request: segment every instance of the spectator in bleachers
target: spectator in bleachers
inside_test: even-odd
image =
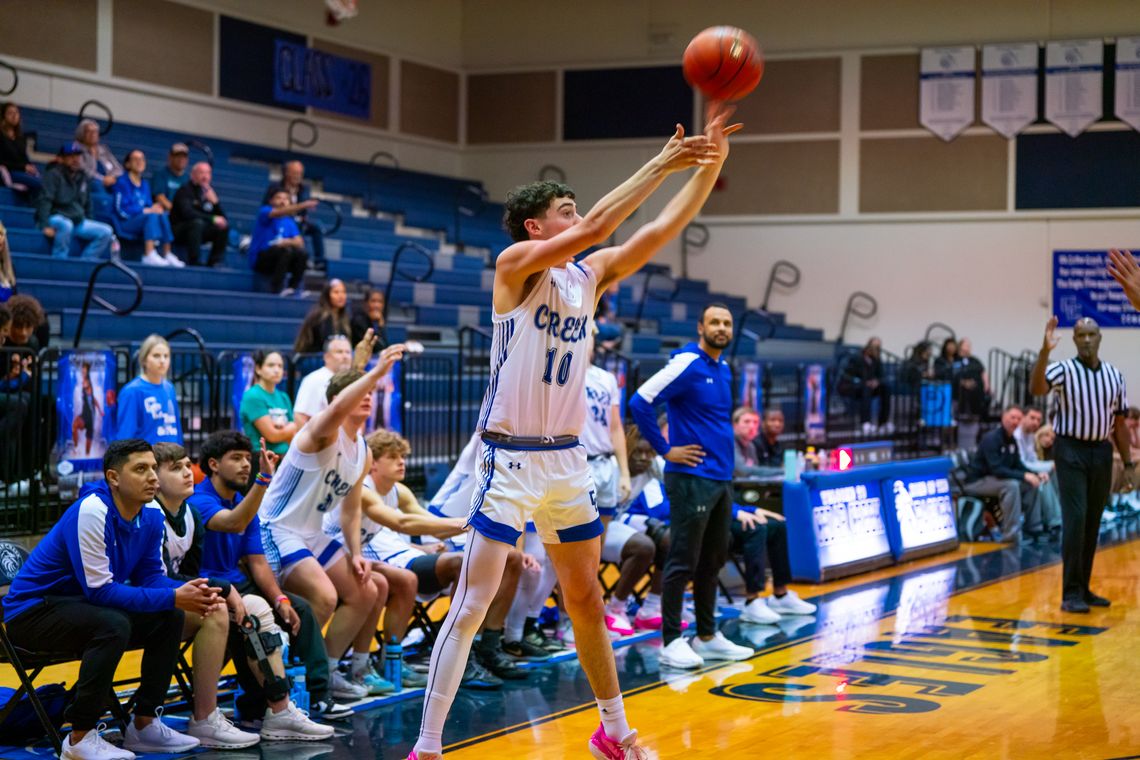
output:
[[[1022,421],[1013,434],[1017,444],[1021,460],[1028,470],[1038,474],[1042,482],[1040,487],[1038,496],[1042,521],[1044,529],[1059,535],[1061,524],[1060,497],[1055,477],[1053,461],[1041,461],[1037,453],[1036,435],[1043,423],[1043,413],[1039,407],[1030,406],[1025,408]]]
[[[7,175],[1,184],[11,184],[15,186],[23,186],[30,197],[34,198],[42,189],[42,180],[38,169],[27,154],[27,136],[23,134],[20,110],[15,103],[7,102],[0,105],[0,166],[3,174]]]
[[[333,335],[350,336],[353,330],[351,316],[347,301],[347,289],[341,280],[334,278],[328,280],[319,297],[318,304],[312,308],[306,316],[299,330],[294,346],[295,353],[310,353],[319,349]]]
[[[954,365],[954,379],[958,404],[958,419],[974,421],[984,417],[988,407],[990,394],[989,378],[984,366],[972,353],[972,342],[963,336],[958,343],[957,359]]]
[[[284,162],[282,180],[278,185],[269,185],[262,202],[268,204],[276,190],[283,190],[288,193],[290,205],[298,207],[298,211],[292,215],[302,234],[309,236],[312,242],[313,260],[319,268],[323,269],[324,255],[323,230],[317,225],[307,220],[307,212],[318,204],[315,200],[310,206],[305,203],[311,199],[311,188],[304,180],[304,166],[299,160]]]
[[[1140,461],[1140,408],[1130,406],[1124,420],[1129,433],[1131,461]],[[1125,470],[1121,456],[1119,452],[1114,451],[1112,478],[1112,494],[1119,494],[1132,493],[1131,489],[1125,490],[1124,477]]]
[[[222,264],[228,242],[229,224],[217,194],[212,187],[212,169],[207,162],[198,162],[191,168],[189,181],[175,193],[170,218],[176,243],[186,246],[187,264],[200,265],[200,250],[203,242],[210,242],[211,248],[206,266],[214,267]]]
[[[18,355],[9,357],[6,353],[1,355],[10,362],[8,371],[0,371],[0,439],[7,442],[20,440],[28,410],[30,399],[18,390],[23,384],[23,362]],[[18,470],[19,452],[21,446],[7,445],[0,449],[0,489],[6,488],[6,484],[19,479]],[[6,304],[0,303],[0,349],[5,347],[11,323],[11,313]],[[15,376],[12,375],[11,369],[15,369]]]
[[[271,194],[268,204],[261,207],[256,218],[248,250],[249,263],[253,270],[270,277],[272,291],[284,296],[294,295],[301,287],[308,259],[300,231],[293,217],[296,212],[315,205],[315,201],[305,201],[299,204],[290,204],[288,193],[282,189]],[[285,285],[285,274],[289,275],[288,286]]]
[[[47,324],[45,313],[39,301],[32,295],[13,295],[6,304],[11,314],[11,322],[7,342],[8,347],[26,348],[34,353],[48,346],[45,331]]]
[[[1054,461],[1054,446],[1056,439],[1056,434],[1054,429],[1051,424],[1044,424],[1038,430],[1035,436],[1037,455],[1039,461]]]
[[[785,419],[783,411],[777,408],[767,410],[763,416],[761,434],[754,441],[757,451],[757,464],[762,467],[783,467],[785,445],[779,439],[785,428]]]
[[[100,141],[99,125],[94,119],[82,119],[75,129],[75,139],[83,148],[81,155],[81,169],[92,182],[92,190],[110,189],[125,170],[107,146]]]
[[[174,386],[167,378],[171,360],[170,344],[161,336],[153,333],[143,341],[138,354],[140,375],[128,383],[119,393],[117,403],[116,438],[141,438],[150,443],[165,442],[182,444],[182,429],[179,406]]]
[[[294,420],[292,403],[288,395],[278,387],[284,375],[283,358],[279,352],[259,350],[253,354],[255,383],[242,395],[239,412],[243,432],[254,445],[252,456],[255,460],[260,454],[260,441],[264,441],[272,453],[283,456],[298,428]]]
[[[179,142],[172,145],[169,152],[166,166],[155,172],[152,177],[152,187],[154,191],[154,199],[168,214],[173,208],[173,199],[179,189],[190,180],[187,172],[189,149],[186,144]]]
[[[351,337],[354,344],[359,343],[370,328],[373,334],[377,338],[375,352],[387,347],[386,322],[384,314],[385,300],[385,293],[382,289],[370,287],[365,293],[359,309],[353,309],[350,322],[351,326]]]
[[[113,230],[109,225],[95,220],[91,195],[91,183],[80,167],[84,148],[77,141],[62,145],[58,154],[59,160],[48,167],[44,174],[43,187],[36,204],[36,222],[45,236],[52,240],[52,256],[56,258],[68,258],[72,236],[89,242],[82,251],[82,259],[100,259],[109,251],[113,238]]]
[[[758,453],[755,441],[759,433],[760,423],[760,417],[752,407],[748,406],[736,407],[732,414],[732,418],[734,437],[734,477],[746,476],[752,473],[758,464]]]
[[[985,434],[969,462],[967,480],[963,490],[968,495],[982,497],[995,497],[999,499],[1002,514],[1000,527],[995,527],[991,537],[996,541],[1016,541],[1021,532],[1021,518],[1024,513],[1027,531],[1037,533],[1040,529],[1040,514],[1036,508],[1038,491],[1041,481],[1038,475],[1030,471],[1021,460],[1017,443],[1013,434],[1022,421],[1023,411],[1016,405],[1010,405],[1003,412],[1000,426]]]
[[[931,366],[932,344],[928,341],[923,340],[915,345],[901,367],[899,376],[901,384],[912,392],[916,392],[924,380],[930,380],[934,378],[934,372]]]
[[[142,237],[145,251],[142,262],[150,265],[182,267],[186,265],[171,252],[173,236],[169,218],[162,206],[153,200],[150,183],[142,176],[146,168],[146,158],[141,150],[135,149],[127,153],[124,162],[127,171],[118,178],[112,189],[113,197],[113,213],[117,215],[122,233]],[[155,250],[160,243],[162,247],[161,255]]]
[[[884,380],[881,358],[881,339],[872,336],[857,357],[850,357],[838,382],[838,393],[858,403],[858,414],[863,434],[868,435],[877,432],[889,432],[890,398],[890,391]],[[876,424],[872,422],[873,405],[877,399],[879,405]]]
[[[944,340],[939,356],[935,358],[933,369],[934,379],[947,382],[952,382],[954,378],[954,367],[958,357],[958,343],[954,337],[950,337]]]
[[[352,366],[352,345],[345,334],[328,336],[323,347],[323,366],[305,376],[298,390],[294,407],[294,412],[297,428],[303,427],[310,418],[327,407],[326,389],[333,375]]]
[[[15,292],[16,281],[6,229],[3,223],[0,223],[0,304],[8,301]]]

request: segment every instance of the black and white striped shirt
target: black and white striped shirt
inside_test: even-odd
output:
[[[1046,369],[1046,378],[1051,391],[1056,391],[1056,402],[1051,418],[1056,434],[1088,441],[1108,440],[1112,433],[1115,414],[1125,414],[1128,408],[1124,378],[1118,369],[1102,360],[1096,370],[1091,369],[1074,357],[1068,360],[1050,363]]]

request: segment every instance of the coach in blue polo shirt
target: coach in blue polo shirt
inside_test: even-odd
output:
[[[293,217],[315,206],[318,201],[308,200],[292,205],[288,191],[282,188],[278,188],[270,193],[268,204],[260,207],[251,237],[248,253],[251,268],[270,277],[272,290],[283,295],[292,295],[301,285],[308,260],[300,230]],[[284,287],[287,273],[289,277],[288,287]]]
[[[752,656],[753,650],[732,643],[716,630],[715,618],[718,574],[727,559],[732,516],[734,452],[732,417],[731,366],[719,357],[734,337],[732,316],[725,304],[713,303],[704,308],[698,328],[699,340],[673,353],[668,365],[642,384],[629,405],[643,437],[666,459],[665,484],[671,506],[670,549],[666,563],[662,596],[663,638],[665,646],[659,661],[673,668],[699,668],[706,660],[738,660]],[[691,646],[680,634],[683,593],[692,579],[698,635]],[[667,404],[668,440],[658,427],[654,406]]]

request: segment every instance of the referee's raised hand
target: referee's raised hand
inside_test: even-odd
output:
[[[1058,323],[1058,318],[1054,315],[1050,317],[1046,326],[1042,348],[1042,353],[1047,355],[1059,345],[1060,339],[1056,334],[1056,330]]]
[[[1140,266],[1130,251],[1117,249],[1109,249],[1108,254],[1109,261],[1106,268],[1109,274],[1120,284],[1133,307],[1140,311]]]

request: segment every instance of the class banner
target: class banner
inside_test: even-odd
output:
[[[59,474],[68,475],[76,471],[101,471],[102,459],[109,441],[114,439],[116,361],[114,353],[109,351],[65,351],[58,362],[59,388],[56,403],[59,422],[56,447]]]
[[[308,106],[361,119],[369,119],[371,114],[371,64],[334,55],[283,39],[276,39],[275,44],[274,71],[274,99],[282,103],[300,106]]]
[[[1107,250],[1054,250],[1053,255],[1053,310],[1058,319],[1059,327],[1071,329],[1080,318],[1087,317],[1094,319],[1101,328],[1131,328],[1140,327],[1140,313],[1132,307],[1122,289],[1106,271]]]
[[[1116,45],[1115,84],[1115,113],[1116,117],[1136,130],[1140,130],[1140,36],[1118,38]]]
[[[1012,138],[1037,119],[1038,107],[1038,59],[1039,49],[1036,43],[985,44],[982,51],[982,121],[997,132],[1007,138]]]
[[[740,367],[738,405],[752,408],[758,412],[763,409],[762,402],[761,374],[762,370],[759,362],[750,361],[742,363]]]
[[[975,68],[976,52],[973,46],[926,48],[921,51],[920,92],[920,124],[945,141],[951,140],[973,123],[975,116]]]
[[[1046,60],[1045,113],[1047,120],[1072,137],[1076,137],[1103,115],[1103,41],[1099,39],[1049,42],[1046,47]]]

